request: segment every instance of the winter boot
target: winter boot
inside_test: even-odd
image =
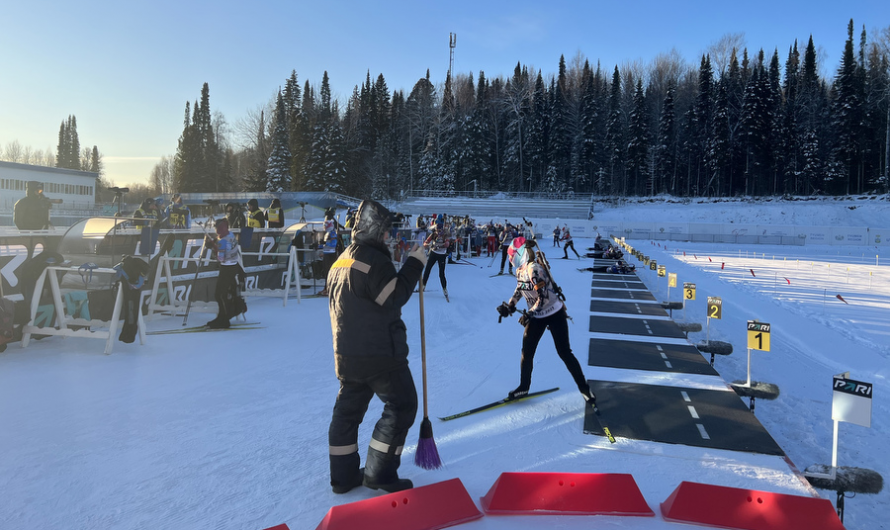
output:
[[[359,486],[363,485],[364,475],[364,468],[359,470],[357,475],[350,480],[345,482],[336,482],[332,479],[331,484],[333,493],[338,494],[344,494]]]
[[[377,490],[381,490],[391,493],[413,488],[412,480],[399,478],[397,471],[400,464],[400,455],[389,455],[373,448],[369,448],[363,480],[363,485],[370,489]]]
[[[443,292],[445,299],[446,297],[446,302],[449,302],[450,304],[450,301],[447,289],[443,288]]]
[[[529,392],[529,388],[521,385],[514,390],[508,393],[508,400],[517,399],[526,396]]]

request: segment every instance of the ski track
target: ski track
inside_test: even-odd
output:
[[[327,427],[337,392],[326,298],[307,298],[282,308],[278,299],[249,299],[248,321],[261,321],[268,329],[227,334],[157,335],[144,346],[116,344],[114,355],[104,356],[94,340],[49,338],[0,354],[0,490],[6,495],[0,513],[0,528],[259,529],[286,522],[292,529],[315,527],[330,507],[375,496],[362,487],[342,496],[331,494],[328,479]],[[672,244],[669,252],[634,241],[680,277],[697,282],[698,299],[688,305],[686,320],[705,322],[705,299],[710,294],[724,297],[724,320],[711,322],[710,338],[734,343],[735,353],[717,357],[716,368],[727,382],[747,377],[745,320],[756,318],[774,324],[772,352],[752,352],[752,378],[780,385],[778,401],[757,401],[756,415],[798,468],[831,461],[830,376],[848,370],[857,378],[875,383],[872,429],[841,424],[839,464],[871,468],[890,477],[884,434],[888,431],[887,343],[876,338],[883,309],[859,313],[854,303],[886,304],[889,288],[883,265],[880,289],[839,288],[851,306],[829,298],[823,316],[816,285],[829,278],[794,275],[791,288],[775,287],[767,259],[746,260],[725,250],[728,271],[702,257],[702,246]],[[546,333],[536,355],[532,391],[559,386],[561,391],[448,422],[432,421],[443,467],[429,472],[412,466],[420,416],[406,443],[401,474],[421,485],[459,477],[475,500],[486,493],[499,473],[506,471],[632,472],[652,509],[673,491],[679,479],[806,495],[805,489],[780,458],[623,439],[612,445],[603,437],[582,434],[584,403]],[[431,417],[453,413],[504,397],[518,382],[522,330],[513,316],[498,324],[495,307],[512,295],[514,283],[490,277],[484,267],[448,267],[450,304],[434,292],[424,298]],[[573,350],[590,380],[609,372],[587,365],[590,274],[577,272],[577,260],[551,259],[552,272],[566,292],[573,321],[569,327]],[[469,528],[588,528],[592,520],[581,517],[536,516],[532,517],[489,517],[463,526]],[[847,528],[883,528],[890,494],[862,495],[847,501]],[[413,296],[402,312],[409,331],[410,365],[419,391],[421,378],[418,296]],[[604,528],[675,528],[659,518],[596,517],[595,525]],[[374,399],[358,434],[362,457],[383,404]],[[638,274],[659,300],[667,297],[664,280],[638,266]],[[673,252],[682,247],[699,251],[699,260]],[[170,328],[177,319],[150,324],[150,329]],[[750,267],[768,277],[748,280]],[[691,343],[705,338],[705,331],[690,334]],[[591,246],[593,241],[575,239],[579,247]],[[834,500],[834,493],[821,491],[820,496]],[[198,323],[213,316],[195,315]]]

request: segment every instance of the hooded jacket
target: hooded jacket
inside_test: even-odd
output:
[[[356,225],[352,232],[352,244],[343,252],[332,266],[327,278],[333,344],[337,376],[342,380],[368,377],[391,371],[407,365],[408,348],[406,327],[401,318],[401,308],[410,298],[423,270],[423,264],[416,258],[409,258],[398,272],[395,268],[390,253],[384,242],[391,227],[392,216],[386,208],[374,201],[366,200],[361,203],[356,214]]]

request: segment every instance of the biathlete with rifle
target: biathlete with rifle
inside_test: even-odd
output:
[[[572,352],[569,339],[568,318],[561,289],[554,282],[542,251],[537,257],[534,250],[535,242],[518,236],[511,243],[508,251],[511,263],[516,272],[517,286],[509,302],[504,302],[496,308],[501,317],[508,317],[516,311],[516,303],[524,297],[529,309],[523,312],[518,322],[524,326],[521,354],[521,367],[520,384],[516,389],[508,393],[508,399],[515,399],[527,395],[529,391],[537,346],[545,331],[549,328],[558,354],[566,366],[587,403],[595,404],[595,396],[587,381],[579,362]]]

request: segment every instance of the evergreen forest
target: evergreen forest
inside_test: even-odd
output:
[[[382,73],[373,78],[369,72],[344,103],[333,100],[327,72],[318,86],[299,80],[296,70],[283,83],[269,105],[254,118],[249,146],[233,149],[211,112],[209,85],[203,85],[199,99],[186,104],[182,133],[168,170],[153,172],[162,192],[325,191],[386,200],[409,194],[438,195],[503,192],[524,192],[554,196],[590,194],[606,197],[666,195],[696,197],[839,195],[888,192],[888,155],[890,148],[890,32],[871,43],[863,29],[857,38],[853,20],[834,76],[822,76],[813,38],[803,46],[792,43],[784,53],[731,48],[722,53],[707,53],[690,66],[674,54],[662,55],[647,67],[633,66],[608,70],[581,57],[559,59],[557,72],[550,75],[517,62],[511,76],[489,78],[482,72],[448,74],[443,82],[431,80],[429,71],[408,91],[390,90]]]

